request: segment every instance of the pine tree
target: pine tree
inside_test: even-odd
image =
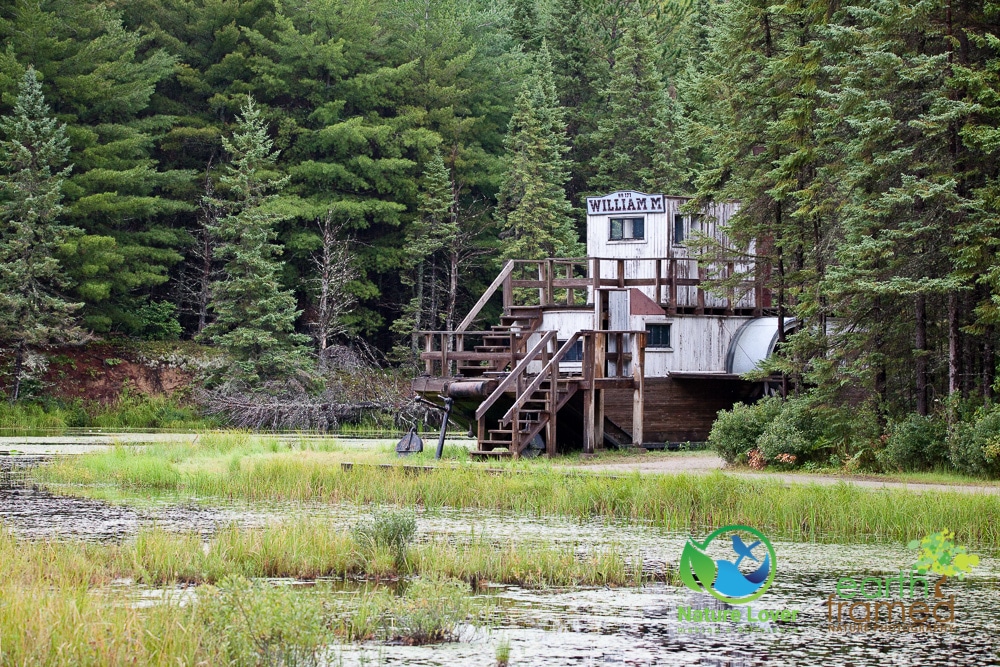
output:
[[[507,152],[507,173],[498,197],[498,211],[504,242],[502,253],[503,258],[536,259],[548,257],[575,257],[584,253],[573,223],[572,208],[566,197],[565,187],[568,177],[565,155],[567,147],[563,109],[558,104],[547,46],[543,44],[538,57],[534,74],[528,81],[516,101],[505,144]]]
[[[60,223],[62,185],[71,168],[65,166],[69,149],[64,125],[51,118],[35,70],[29,67],[23,78],[12,116],[0,118],[0,166],[4,172],[0,182],[0,219],[4,227],[0,231],[0,339],[16,346],[15,378],[10,400],[15,402],[19,395],[25,345],[44,345],[79,337],[82,333],[76,325],[75,314],[81,305],[69,301],[64,294],[70,282],[54,254],[66,238],[79,231]]]
[[[411,354],[415,355],[419,349],[417,331],[428,329],[438,329],[442,298],[443,252],[454,239],[458,232],[453,219],[453,190],[451,178],[440,151],[435,151],[423,173],[420,202],[417,219],[411,223],[407,234],[408,264],[409,271],[402,276],[403,283],[412,287],[413,296],[403,310],[403,315],[393,323],[392,330],[398,333],[411,335]]]
[[[248,96],[231,139],[224,139],[222,144],[232,159],[227,174],[219,180],[228,192],[228,198],[218,204],[228,213],[219,220],[215,233],[219,240],[217,255],[224,263],[223,278],[213,284],[210,307],[216,318],[202,333],[202,338],[222,347],[234,358],[236,375],[250,383],[288,375],[301,366],[308,336],[294,332],[298,314],[294,295],[280,284],[281,248],[273,242],[276,236],[275,224],[284,217],[272,207],[277,191],[287,183],[288,177],[276,177],[270,171],[277,153],[271,151],[273,143],[257,106]]]
[[[615,51],[614,66],[603,96],[606,108],[590,141],[599,149],[593,160],[594,175],[589,181],[589,186],[596,191],[604,192],[633,187],[649,192],[684,193],[687,189],[686,157],[681,142],[682,133],[681,118],[676,102],[665,90],[656,66],[657,57],[646,21],[630,16],[623,23],[625,33]]]

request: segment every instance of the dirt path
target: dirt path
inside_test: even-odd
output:
[[[756,472],[745,470],[725,470],[724,460],[714,454],[707,452],[636,456],[634,461],[607,463],[594,462],[564,467],[569,469],[619,473],[638,472],[646,474],[674,474],[678,473],[705,474],[721,471],[726,474],[751,479],[758,479],[782,482],[788,484],[807,484],[830,485],[845,483],[867,488],[903,489],[918,492],[933,491],[949,491],[965,493],[977,493],[1000,494],[1000,483],[964,484],[953,484],[897,481],[888,479],[860,476],[795,473]]]

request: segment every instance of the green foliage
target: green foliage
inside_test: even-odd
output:
[[[924,416],[910,414],[905,419],[889,424],[885,447],[878,455],[881,462],[887,469],[908,471],[921,470],[929,470],[948,462],[947,426],[943,420],[934,416]]]
[[[0,339],[8,343],[17,343],[20,350],[25,344],[42,345],[79,336],[81,332],[75,326],[75,314],[81,305],[70,302],[64,295],[70,282],[54,253],[71,237],[79,231],[60,223],[62,186],[70,168],[64,168],[69,149],[65,126],[49,116],[36,70],[29,68],[23,76],[12,116],[0,117],[0,166],[3,172],[0,178],[0,220],[4,224],[0,236]]]
[[[757,446],[757,442],[767,428],[782,412],[782,401],[775,397],[769,397],[750,405],[738,403],[730,411],[720,411],[709,435],[709,443],[718,454],[729,464],[744,462],[749,451]]]
[[[387,549],[393,556],[397,565],[404,562],[407,549],[415,536],[416,526],[415,516],[412,511],[385,509],[374,513],[370,519],[359,523],[352,529],[352,535],[357,545],[365,552],[373,555],[383,549]]]
[[[233,376],[251,383],[292,374],[301,366],[308,337],[295,332],[295,321],[299,314],[294,295],[280,284],[280,247],[273,243],[276,233],[274,226],[283,216],[272,208],[276,195],[271,193],[287,184],[287,177],[276,177],[268,173],[275,158],[266,125],[252,99],[248,97],[232,139],[222,140],[233,162],[221,180],[230,198],[213,202],[227,213],[212,231],[221,241],[216,253],[224,262],[223,277],[212,285],[210,307],[216,318],[200,335],[226,350],[234,359]]]
[[[633,187],[648,192],[685,193],[688,189],[684,149],[680,143],[682,119],[674,99],[666,93],[657,65],[653,38],[644,18],[629,16],[622,22],[624,34],[614,53],[614,64],[607,86],[602,93],[605,107],[597,123],[597,128],[590,141],[600,149],[593,159],[595,174],[587,183],[595,191],[606,192]]]
[[[578,240],[565,190],[568,176],[564,154],[568,150],[563,109],[559,104],[553,79],[551,59],[544,44],[536,60],[533,76],[529,77],[516,101],[505,144],[507,155],[507,170],[498,198],[498,217],[502,228],[503,258],[537,259],[547,257],[575,257],[581,255],[584,247]]]
[[[957,576],[960,580],[970,571],[979,564],[979,556],[968,552],[967,548],[963,546],[956,546],[954,542],[954,533],[945,529],[939,532],[930,534],[919,540],[909,541],[908,548],[912,550],[918,550],[919,557],[914,566],[915,570],[923,574],[929,571],[945,576]]]
[[[959,421],[953,424],[948,435],[948,461],[959,471],[966,475],[1000,477],[1000,407],[992,405],[988,407],[978,409],[970,419]]]

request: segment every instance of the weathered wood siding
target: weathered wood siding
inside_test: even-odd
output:
[[[706,440],[712,425],[719,410],[731,408],[737,402],[755,400],[760,392],[760,385],[736,380],[720,380],[653,378],[646,381],[644,399],[644,442],[697,442]],[[631,434],[633,393],[629,391],[605,391],[605,415]]]

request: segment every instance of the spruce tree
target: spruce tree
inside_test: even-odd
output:
[[[590,178],[589,185],[594,191],[604,192],[633,187],[649,192],[662,192],[677,194],[687,191],[686,157],[681,142],[681,118],[676,101],[666,91],[657,69],[657,55],[646,21],[636,17],[628,17],[623,23],[625,33],[615,50],[614,65],[603,97],[606,108],[592,136],[592,144],[599,149],[593,160],[594,176]]]
[[[565,192],[568,173],[565,154],[568,150],[563,109],[558,105],[547,46],[543,44],[538,56],[535,69],[516,101],[505,144],[507,152],[507,171],[498,198],[498,215],[502,230],[503,258],[538,259],[548,257],[575,257],[584,253],[573,224],[572,209]]]
[[[288,177],[277,177],[270,171],[277,155],[258,107],[248,96],[231,139],[223,139],[223,145],[232,160],[227,172],[220,180],[229,196],[216,204],[228,213],[219,220],[215,232],[219,241],[216,255],[224,262],[223,277],[212,285],[210,307],[216,318],[202,333],[202,338],[224,348],[234,360],[237,377],[249,383],[288,375],[301,367],[309,337],[295,332],[295,322],[299,314],[293,293],[280,284],[282,248],[274,243],[276,235],[275,225],[286,216],[273,208],[276,193],[288,182]]]
[[[64,125],[51,118],[35,70],[30,67],[23,77],[12,115],[0,119],[0,166],[4,172],[0,180],[0,282],[0,339],[16,347],[14,386],[9,398],[12,402],[18,399],[25,346],[63,342],[82,334],[75,322],[75,314],[81,305],[69,301],[63,294],[70,282],[54,254],[65,240],[78,231],[59,222],[63,182],[71,169],[65,166],[69,149]]]

